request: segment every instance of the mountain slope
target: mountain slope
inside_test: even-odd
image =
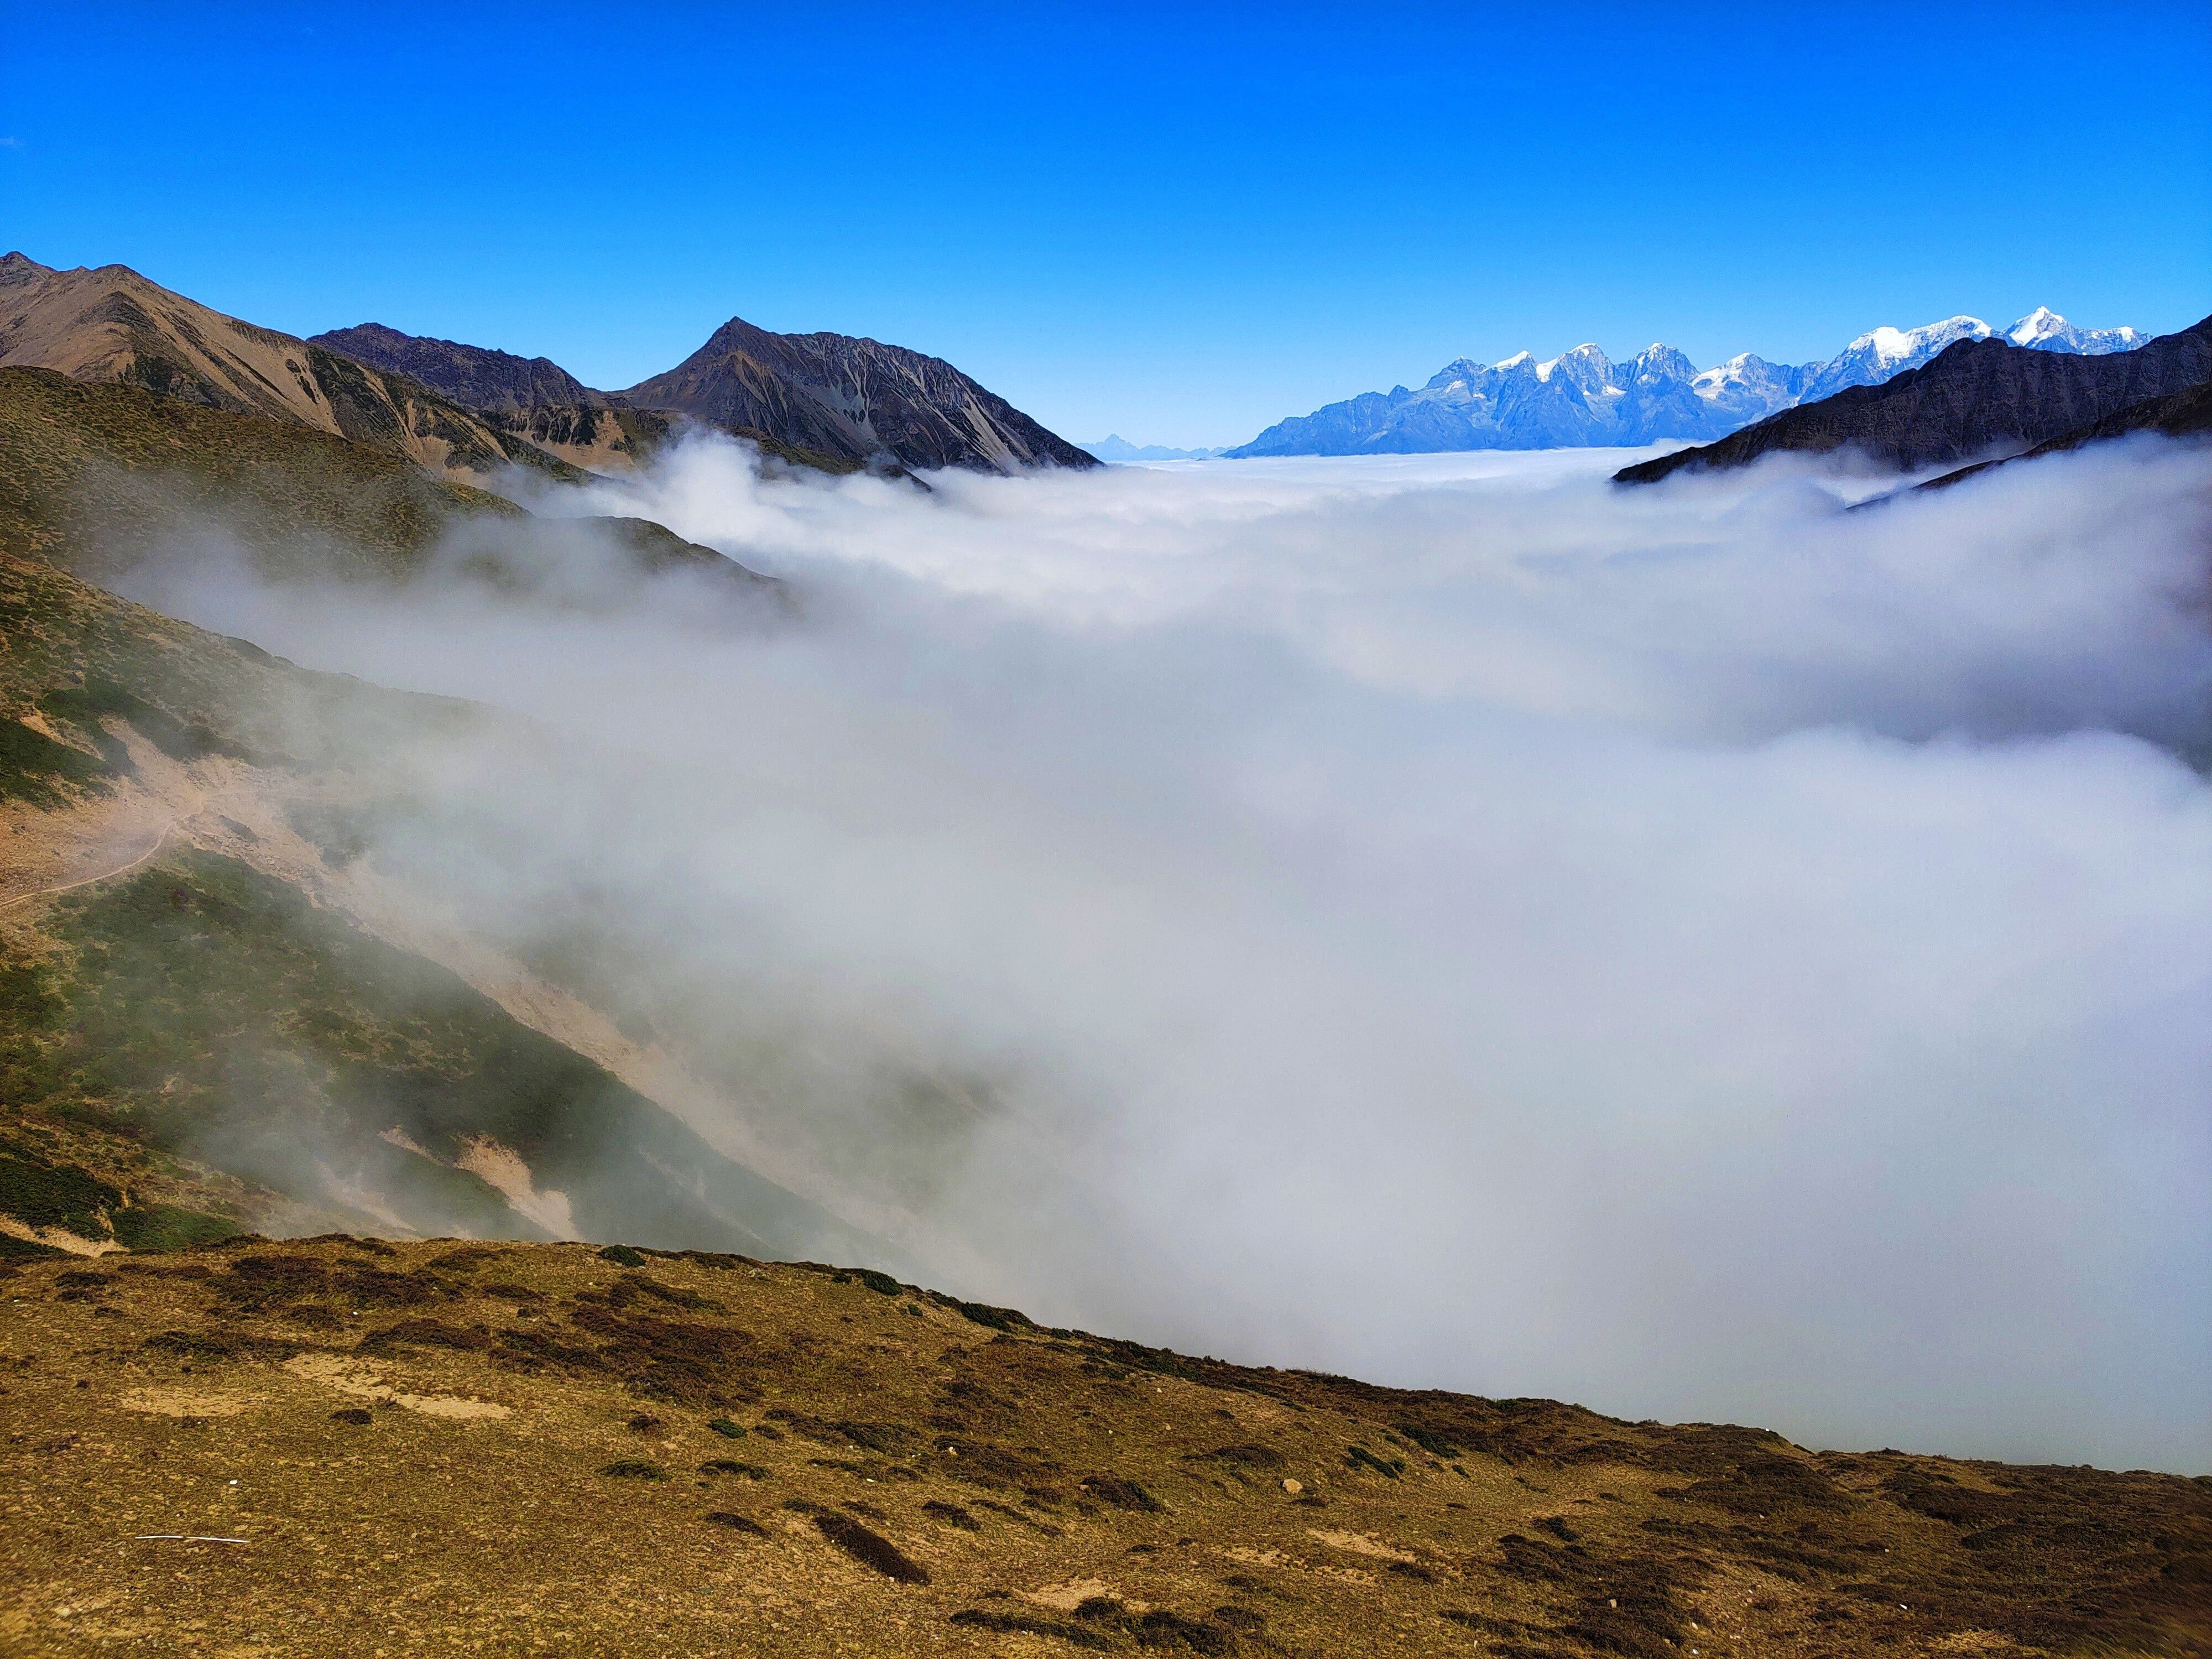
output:
[[[12,1268],[9,1483],[9,1637],[23,1651],[59,1655],[165,1650],[180,1629],[218,1650],[324,1652],[514,1650],[519,1632],[555,1653],[1152,1656],[1686,1659],[1692,1654],[1856,1659],[1858,1656],[2192,1656],[2212,1651],[2212,1488],[2177,1476],[1808,1450],[1755,1429],[1625,1422],[1540,1399],[1492,1400],[1203,1359],[1030,1321],[860,1269],[574,1245],[398,1243],[331,1237]]]
[[[1622,483],[1651,483],[1685,469],[1739,466],[1779,450],[1821,453],[1849,447],[1905,470],[1970,459],[1993,448],[2031,447],[2104,419],[2138,402],[2180,392],[2212,377],[2212,317],[2195,325],[2125,352],[2084,356],[2020,346],[2002,338],[1960,340],[1926,365],[1875,386],[1851,387],[1822,401],[1799,405],[1702,447],[1686,449],[1623,469],[1614,476]]]
[[[622,407],[604,392],[586,386],[547,358],[524,359],[496,349],[415,336],[373,323],[316,335],[313,342],[371,368],[408,375],[469,409],[489,428],[577,466],[601,472],[624,471],[642,462],[668,440],[678,416],[656,409]],[[726,429],[755,445],[776,463],[837,473],[858,471],[860,459],[798,446],[757,428],[723,423]]]
[[[579,540],[598,531],[605,554],[653,572],[679,562],[769,592],[781,586],[643,520],[537,519],[501,495],[440,479],[394,454],[284,421],[234,413],[125,384],[78,381],[46,369],[0,368],[0,552],[40,558],[93,578],[110,576],[152,559],[191,562],[214,546],[239,548],[265,577],[399,580],[423,573],[439,553],[463,542],[479,560],[508,554],[514,567],[589,552]]]
[[[347,438],[443,476],[474,478],[517,464],[572,479],[575,470],[517,437],[502,434],[447,397],[403,376],[369,368],[313,343],[231,318],[178,295],[120,265],[58,272],[13,252],[0,258],[0,366],[46,368],[82,381],[129,384],[213,409],[249,414]]]
[[[363,364],[406,375],[474,410],[512,412],[548,405],[574,406],[603,404],[605,399],[546,357],[526,359],[504,351],[402,333],[380,324],[370,323],[312,336],[312,341]]]
[[[1994,468],[2140,433],[2153,433],[2172,437],[2195,437],[2212,434],[2212,380],[2180,391],[2136,403],[2090,424],[2073,429],[2015,456],[1971,465],[1919,484],[1919,489],[1941,489]]]
[[[1470,449],[1530,449],[1584,445],[1631,447],[1665,441],[1711,441],[1756,420],[1853,386],[1875,384],[1922,364],[1956,341],[1991,338],[1996,331],[1978,319],[1960,316],[1909,331],[1882,327],[1858,337],[1832,360],[1800,365],[1778,365],[1745,353],[1699,374],[1683,354],[1656,343],[1627,363],[1613,364],[1592,343],[1540,363],[1526,351],[1492,366],[1462,358],[1441,369],[1421,390],[1365,394],[1277,424],[1229,455],[1397,453]],[[2045,308],[2015,324],[2007,337],[2050,352],[2102,353],[2130,349],[2142,338],[2132,329],[2081,331]]]
[[[1098,465],[1095,459],[1052,433],[942,360],[878,342],[834,334],[778,335],[733,318],[679,366],[614,395],[625,407],[673,410],[727,429],[764,431],[784,443],[864,464],[887,458],[918,470],[951,466],[1008,473],[1042,464],[1080,470]]]
[[[712,1148],[660,1105],[420,951],[371,929],[405,921],[405,896],[386,898],[355,865],[374,826],[416,811],[417,756],[474,733],[520,751],[544,738],[481,708],[308,672],[122,601],[41,563],[0,556],[0,1255],[43,1245],[84,1253],[175,1226],[301,1231],[337,1226],[531,1238],[607,1232],[787,1254],[864,1246],[861,1234]],[[58,1209],[39,1194],[78,1194]]]

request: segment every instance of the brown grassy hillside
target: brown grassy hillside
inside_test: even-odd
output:
[[[1632,1656],[2191,1654],[2211,1651],[2212,1485],[2174,1478],[1956,1462],[1894,1453],[1816,1455],[1754,1430],[1625,1424],[1553,1403],[1395,1391],[1312,1374],[1247,1369],[1058,1330],[860,1272],[573,1245],[389,1244],[335,1237],[18,1266],[10,1278],[0,1422],[9,1474],[0,1644],[21,1654],[529,1652]]]

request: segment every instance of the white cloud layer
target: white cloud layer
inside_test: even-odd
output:
[[[670,589],[614,617],[497,606],[464,592],[372,601],[205,581],[161,603],[311,664],[525,710],[562,733],[565,763],[471,756],[449,804],[506,850],[465,872],[486,907],[609,916],[606,963],[725,1091],[748,1145],[771,1144],[973,1297],[1190,1349],[1485,1393],[1564,1396],[1621,1415],[1754,1421],[1811,1443],[2205,1470],[2212,1448],[2212,793],[2185,758],[2212,738],[2212,466],[2203,452],[2128,446],[2002,470],[1961,489],[1846,514],[1867,483],[1800,466],[1620,491],[1620,453],[1231,464],[1007,480],[761,482],[737,446],[697,441],[647,477],[594,490],[589,510],[647,515],[802,585],[804,620],[765,637]],[[896,1072],[942,1085],[922,1122],[901,1119],[881,1080]]]

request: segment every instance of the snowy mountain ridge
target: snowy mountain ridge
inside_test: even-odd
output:
[[[1928,362],[1956,341],[1993,338],[1997,331],[1980,319],[1960,314],[1911,330],[1884,326],[1860,335],[1832,359],[1798,365],[1774,364],[1747,352],[1701,372],[1678,349],[1656,343],[1628,362],[1615,364],[1589,342],[1543,362],[1524,350],[1492,365],[1462,357],[1443,367],[1421,389],[1366,394],[1278,423],[1228,456],[1429,453],[1450,450],[1642,445],[1671,440],[1705,443],[1782,410],[1830,396],[1850,386],[1876,384]],[[2131,350],[2149,337],[2132,328],[2079,330],[2047,307],[2039,307],[2004,331],[2004,338],[2024,348],[2083,355]]]

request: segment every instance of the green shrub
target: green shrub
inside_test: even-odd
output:
[[[116,1239],[131,1251],[153,1252],[186,1249],[216,1243],[239,1233],[239,1226],[224,1218],[169,1205],[151,1204],[113,1211],[110,1218]]]

